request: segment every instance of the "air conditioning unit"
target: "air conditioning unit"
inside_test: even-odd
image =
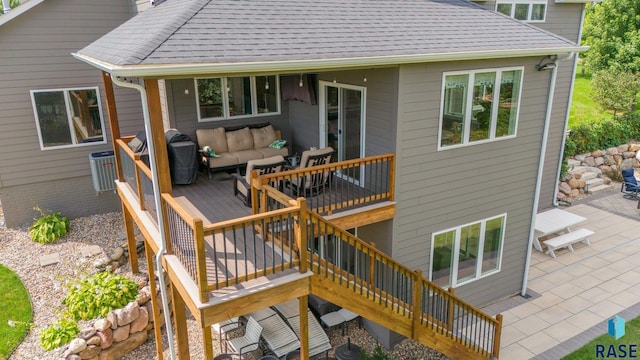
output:
[[[94,188],[98,192],[106,191],[115,189],[116,171],[116,167],[114,151],[103,151],[101,152],[94,152],[89,155],[90,165]]]

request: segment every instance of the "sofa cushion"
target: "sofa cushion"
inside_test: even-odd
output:
[[[243,129],[226,133],[228,152],[235,152],[254,149],[253,137],[249,128],[243,128]],[[239,161],[241,162],[247,162],[246,161]]]
[[[220,154],[215,154],[218,156],[214,158],[209,158],[209,168],[217,168],[221,167],[234,166],[239,164],[237,157],[230,153],[222,153]],[[206,164],[207,159],[203,158]]]
[[[225,129],[221,127],[213,129],[196,129],[196,135],[199,147],[202,149],[204,146],[208,146],[212,148],[216,154],[224,153],[228,151],[227,142],[227,138],[225,134]]]
[[[262,159],[263,155],[259,152],[255,150],[243,150],[241,151],[236,151],[231,153],[229,153],[233,155],[238,159],[238,163],[241,164],[247,163],[248,161],[258,159]]]
[[[268,147],[273,141],[277,140],[276,134],[274,129],[272,125],[269,125],[262,128],[258,128],[250,129],[253,137],[254,147],[255,149],[259,149]]]
[[[265,158],[271,157],[279,155],[283,156],[287,156],[288,154],[288,149],[286,148],[277,149],[271,148],[259,148],[254,151],[256,151],[260,152],[263,156]]]

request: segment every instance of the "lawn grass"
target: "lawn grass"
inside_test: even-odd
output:
[[[575,127],[584,122],[600,121],[603,117],[608,118],[613,118],[613,111],[603,111],[597,103],[592,99],[591,74],[587,72],[582,76],[582,63],[579,63],[576,72],[569,119],[569,128]]]
[[[610,345],[614,345],[617,352],[619,345],[625,345],[636,344],[640,336],[640,317],[639,317],[625,323],[625,335],[616,341],[613,336],[606,334],[600,336],[574,352],[562,358],[564,360],[571,360],[596,359],[596,345],[603,345],[605,350],[604,353],[606,355]],[[619,352],[618,355],[622,355]],[[639,351],[640,349],[635,348]]]
[[[7,267],[0,265],[0,305],[0,360],[7,359],[14,349],[24,337],[29,329],[32,318],[32,309],[30,300],[27,291],[17,275]]]

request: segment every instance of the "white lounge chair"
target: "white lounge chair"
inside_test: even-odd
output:
[[[268,348],[279,358],[290,352],[300,348],[300,343],[298,338],[294,332],[276,312],[270,308],[267,308],[251,313],[250,316],[256,319],[263,328],[262,337],[266,343]]]
[[[259,346],[260,337],[263,329],[261,325],[252,317],[249,317],[248,321],[245,328],[245,332],[243,336],[226,341],[233,351],[239,355],[240,359],[243,359],[243,354],[257,350]]]
[[[212,327],[213,330],[218,333],[218,338],[220,345],[220,350],[222,353],[222,348],[223,340],[226,345],[226,341],[228,338],[228,332],[235,329],[238,329],[240,326],[239,317],[235,317],[224,321],[220,323],[213,324]],[[223,335],[225,335],[225,339],[223,339]]]

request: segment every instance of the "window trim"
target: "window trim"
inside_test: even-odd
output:
[[[519,20],[524,22],[531,23],[543,23],[547,20],[548,0],[496,0],[495,5],[494,11],[498,12],[498,7],[501,4],[508,4],[512,5],[511,12],[508,16],[514,19],[518,20],[515,17],[515,10],[516,4],[528,4],[528,15],[526,20]],[[540,20],[530,20],[533,13],[533,5],[538,5],[542,3],[545,7],[542,19]],[[499,13],[504,14],[500,12]]]
[[[442,79],[439,116],[437,151],[447,150],[505,140],[516,138],[517,134],[522,97],[522,92],[524,85],[524,66],[516,66],[512,67],[488,68],[479,69],[443,72]],[[496,72],[496,77],[495,82],[497,85],[493,92],[498,94],[498,100],[502,76],[502,72],[521,70],[520,81],[520,87],[518,90],[518,105],[516,109],[515,121],[513,134],[496,137],[497,113],[498,106],[493,106],[489,131],[489,138],[481,140],[471,141],[469,140],[473,101],[473,88],[476,73]],[[464,137],[461,143],[443,146],[442,143],[444,116],[446,89],[446,78],[453,75],[469,75],[467,81],[466,101],[463,105],[466,109],[466,114],[463,120]]]
[[[451,281],[450,287],[456,287],[468,284],[500,272],[501,268],[507,222],[507,212],[499,215],[468,223],[437,232],[432,233],[431,240],[431,245],[429,263],[428,279],[433,282],[433,269],[435,244],[435,236],[450,232],[455,231],[453,254],[453,260],[451,264],[449,277]],[[460,248],[460,235],[462,228],[472,225],[480,223],[480,238],[478,242],[478,256],[476,260],[476,265],[475,276],[462,282],[457,283]],[[486,223],[499,218],[503,218],[503,224],[497,260],[497,268],[483,273],[482,268],[484,252],[484,245],[486,230]],[[449,286],[443,286],[445,289]]]
[[[79,87],[74,87],[47,89],[42,89],[30,90],[30,94],[36,127],[41,151],[64,149],[81,147],[107,144],[107,139],[103,113],[102,104],[102,100],[100,94],[100,90],[98,86],[77,86]],[[50,146],[46,147],[44,145],[42,133],[36,105],[35,94],[42,92],[62,92],[65,100],[65,105],[67,113],[67,119],[72,142],[76,142],[71,144],[65,145]],[[95,141],[83,143],[77,143],[76,133],[73,130],[72,109],[69,94],[71,90],[95,90],[100,118],[102,133],[102,141]]]
[[[281,115],[280,74],[267,74],[263,75],[248,75],[228,76],[194,77],[195,99],[198,122],[211,122],[228,120],[243,119],[270,116]],[[229,96],[228,91],[222,91],[223,117],[213,117],[203,118],[201,115],[198,90],[198,80],[205,79],[221,79],[221,89],[228,89],[228,78],[244,78],[249,76],[250,80],[251,108],[252,110],[252,114],[232,116],[230,115]],[[275,84],[270,86],[271,89],[275,85],[276,95],[277,111],[265,113],[258,113],[258,105],[256,81],[256,77],[262,77],[274,76],[275,80]]]

